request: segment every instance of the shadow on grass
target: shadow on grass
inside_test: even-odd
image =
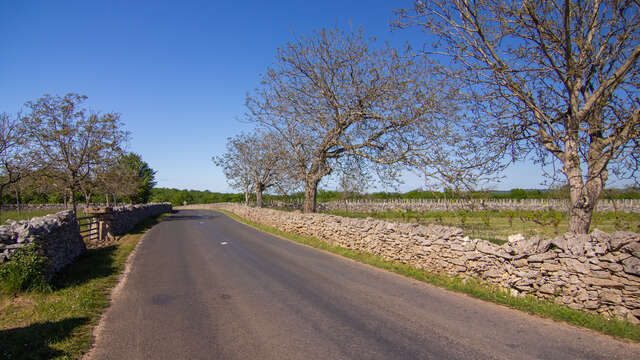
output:
[[[47,359],[55,357],[67,355],[62,351],[49,347],[51,343],[62,341],[72,336],[72,332],[78,327],[84,325],[88,322],[88,318],[81,317],[79,318],[70,318],[54,322],[50,321],[46,322],[33,324],[25,327],[2,330],[0,330],[0,358],[7,359]]]
[[[57,274],[53,280],[54,289],[60,289],[72,286],[83,284],[94,279],[106,277],[115,274],[117,270],[114,264],[115,260],[115,253],[117,249],[117,245],[112,245],[100,248],[88,249],[86,253],[73,263],[65,267],[62,271]]]
[[[53,282],[54,289],[63,289],[67,287],[81,285],[94,279],[102,278],[110,276],[114,274],[118,271],[116,264],[116,254],[119,244],[118,243],[90,249],[73,263],[67,266],[54,277]],[[159,216],[144,220],[127,233],[127,235],[141,235],[167,217]]]

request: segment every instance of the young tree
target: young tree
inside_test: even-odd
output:
[[[536,154],[535,158],[544,164],[559,164],[569,186],[570,210],[569,232],[588,233],[593,210],[612,169],[619,175],[637,179],[639,161],[640,115],[639,85],[640,77],[640,7],[637,1],[575,1],[425,0],[416,2],[412,9],[399,11],[398,26],[418,26],[435,36],[435,43],[426,52],[442,57],[447,76],[458,79],[461,88],[474,106],[477,133],[471,136],[481,136],[496,155],[508,155],[513,160]]]
[[[371,164],[369,168],[385,174],[382,179],[395,179],[402,163],[407,162],[417,154],[446,140],[455,118],[443,116],[450,93],[444,90],[442,85],[431,81],[427,64],[409,60],[389,46],[374,47],[374,40],[364,39],[362,31],[348,32],[322,29],[309,38],[297,37],[278,50],[275,66],[263,75],[261,87],[247,97],[248,119],[278,134],[280,143],[286,147],[295,179],[305,186],[304,212],[314,212],[316,208],[316,195],[319,182],[326,176],[343,166],[345,159],[355,156]],[[422,156],[421,164],[432,163]]]
[[[35,143],[46,165],[49,169],[48,173],[69,192],[74,211],[76,210],[75,196],[81,188],[82,183],[89,178],[94,170],[103,166],[103,162],[121,152],[129,133],[122,129],[122,124],[119,119],[119,114],[113,113],[98,114],[80,107],[86,99],[86,95],[68,94],[63,97],[46,95],[35,102],[27,102],[25,105],[30,112],[21,118],[27,133]]]

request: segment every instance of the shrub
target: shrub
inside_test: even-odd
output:
[[[48,260],[41,253],[38,247],[34,243],[27,246],[16,250],[12,255],[11,260],[0,266],[0,289],[7,294],[14,294],[25,291],[39,291],[43,292],[51,289],[50,285],[47,280],[47,272],[49,265]]]

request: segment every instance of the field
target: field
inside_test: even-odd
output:
[[[39,217],[55,213],[62,211],[63,210],[30,210],[26,211],[2,211],[0,214],[0,225],[5,225],[7,220],[13,220],[17,221],[30,219],[34,217]],[[85,216],[82,210],[79,206],[78,211],[78,217]]]
[[[554,210],[534,211],[508,210],[492,210],[470,211],[466,210],[448,211],[436,211],[388,210],[390,211],[364,212],[333,211],[329,214],[355,218],[372,218],[393,221],[454,226],[462,228],[468,236],[487,240],[499,244],[506,242],[509,236],[518,233],[528,238],[536,236],[543,237],[554,237],[567,231],[568,213]],[[594,213],[591,229],[598,229],[606,232],[621,231],[631,231],[640,232],[640,214],[634,214],[610,212]]]

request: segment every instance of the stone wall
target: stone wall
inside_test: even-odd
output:
[[[0,226],[0,263],[8,261],[16,250],[31,243],[36,243],[42,248],[51,265],[50,276],[74,260],[86,250],[86,246],[81,236],[78,222],[72,211],[63,211],[58,213],[34,218],[27,221],[7,221],[8,225]],[[144,219],[171,211],[171,203],[160,203],[158,204],[130,205],[121,206],[113,209],[110,231],[112,235],[121,235],[127,232]]]
[[[20,248],[32,243],[38,244],[50,262],[50,275],[58,271],[73,261],[86,250],[85,244],[80,236],[78,223],[72,211],[64,211],[59,213],[33,218],[27,221],[7,221],[8,225],[0,226],[0,263],[8,260],[13,252]]]
[[[333,211],[340,210],[354,212],[366,212],[396,210],[431,211],[478,210],[544,210],[551,208],[556,210],[569,211],[569,200],[545,199],[500,199],[478,200],[448,200],[414,199],[396,200],[357,200],[335,201],[316,204],[319,211]],[[634,199],[608,200],[602,198],[598,203],[595,211],[602,212],[609,212],[618,211],[626,213],[640,213],[640,200]],[[302,209],[302,201],[285,202],[281,201],[269,201],[264,204],[268,207],[291,209]]]
[[[131,230],[134,226],[146,218],[159,215],[171,211],[172,207],[171,203],[151,203],[153,204],[130,205],[119,206],[112,209],[111,220],[109,231],[111,234],[116,236],[124,234]]]
[[[421,269],[455,276],[479,278],[490,284],[498,286],[517,296],[526,294],[560,303],[575,309],[597,312],[609,317],[625,318],[634,323],[640,323],[640,234],[631,232],[617,232],[609,234],[594,229],[590,235],[566,235],[551,239],[525,239],[520,236],[511,236],[508,243],[501,246],[479,239],[471,239],[459,228],[433,225],[425,226],[416,224],[398,223],[368,219],[355,219],[323,214],[306,214],[248,207],[236,204],[211,204],[199,208],[222,208],[255,222],[275,227],[282,231],[315,237],[330,243],[380,256],[387,260],[404,262]]]

